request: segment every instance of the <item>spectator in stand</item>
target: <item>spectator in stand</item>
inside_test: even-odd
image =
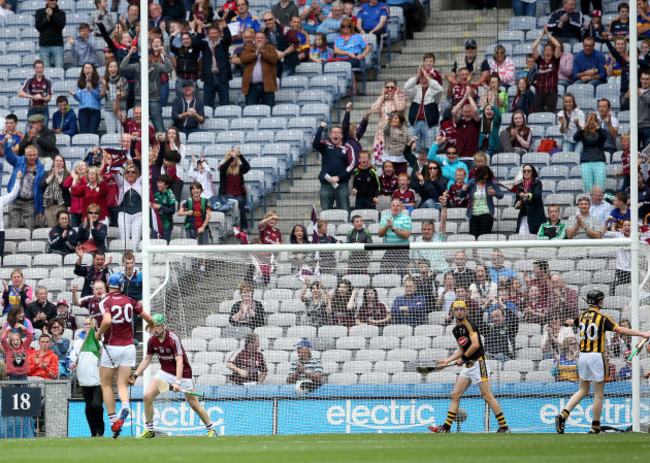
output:
[[[18,195],[9,205],[8,210],[9,214],[8,221],[9,228],[18,228],[22,220],[26,228],[33,230],[42,219],[44,213],[43,200],[43,191],[40,186],[42,179],[45,175],[44,167],[38,158],[36,146],[30,145],[25,150],[25,156],[17,156],[12,152],[6,153],[6,160],[14,168],[7,187],[7,191],[13,191],[15,185],[20,184]]]
[[[616,269],[614,279],[610,284],[609,296],[615,295],[615,290],[618,286],[630,284],[631,280],[631,273],[632,267],[630,249],[620,249],[617,251],[616,264]],[[620,232],[615,230],[615,226],[613,223],[610,229],[603,234],[603,238],[630,238],[631,230],[631,222],[629,218],[626,218],[623,222]]]
[[[57,319],[50,322],[44,331],[45,333],[50,335],[52,342],[51,348],[58,358],[62,368],[59,369],[62,375],[66,368],[63,366],[67,357],[67,354],[70,347],[70,340],[62,335],[64,334],[65,328],[61,322]],[[63,365],[61,365],[62,360],[63,361]]]
[[[52,129],[58,134],[65,134],[72,137],[78,133],[77,125],[77,117],[74,111],[69,106],[68,99],[64,94],[57,97],[56,101],[58,109],[53,115],[52,120]]]
[[[618,137],[620,124],[611,111],[611,104],[609,100],[605,98],[598,100],[598,106],[597,119],[601,128],[607,131],[607,139],[603,148],[612,155],[617,150],[616,139]],[[629,171],[628,175],[624,178],[624,188],[629,186]]]
[[[453,121],[457,128],[457,147],[459,157],[472,157],[479,149],[478,143],[481,129],[481,125],[479,111],[470,91],[466,91],[461,100],[452,110]]]
[[[151,207],[155,209],[159,214],[162,228],[160,232],[162,237],[168,244],[171,239],[171,235],[173,227],[173,216],[176,210],[176,200],[174,194],[170,189],[172,181],[170,177],[165,174],[161,174],[157,180],[157,189],[159,190],[154,193],[154,202],[151,203]],[[152,230],[152,239],[156,236],[155,230]]]
[[[126,113],[126,98],[129,92],[129,85],[127,79],[120,74],[119,63],[113,60],[106,63],[106,70],[100,88],[100,95],[105,98],[105,108],[113,108],[116,99],[119,95],[120,103],[120,110]],[[110,111],[104,111],[104,119],[107,133],[119,133],[119,122],[114,113]]]
[[[254,333],[249,333],[246,337],[244,343],[244,348],[234,353],[227,362],[226,365],[233,373],[230,377],[231,382],[239,385],[255,383],[261,384],[266,377],[268,370],[263,354],[259,351],[260,343],[258,335]],[[237,0],[239,2],[244,0]]]
[[[456,280],[454,277],[453,273],[450,272],[445,274],[444,273],[443,286],[438,287],[436,307],[437,307],[438,311],[441,311],[447,315],[446,321],[451,321],[451,307],[456,299]]]
[[[617,8],[619,16],[610,22],[607,32],[603,34],[603,38],[610,40],[620,36],[626,39],[629,39],[629,27],[630,23],[629,18],[629,5],[624,2],[618,4],[618,8]]]
[[[98,130],[101,118],[101,109],[100,78],[94,64],[89,63],[85,63],[81,69],[79,78],[77,82],[77,91],[69,90],[69,92],[79,103],[79,133],[98,133]]]
[[[322,122],[316,133],[313,142],[313,148],[322,154],[322,165],[319,177],[321,186],[319,195],[322,210],[332,209],[335,201],[338,209],[349,211],[349,190],[348,181],[354,166],[354,153],[349,145],[343,145],[343,132],[341,126],[333,125],[330,130],[329,140],[322,140],[323,131],[327,126],[327,122]]]
[[[569,52],[564,50],[564,46],[561,40],[554,38],[558,42],[561,53],[560,58],[558,77],[558,85],[561,85],[565,90],[573,81],[573,62],[574,58],[573,54]]]
[[[410,266],[408,270],[409,277],[413,278],[416,284],[416,295],[421,296],[425,299],[427,303],[426,312],[429,313],[436,309],[437,284],[435,271],[432,273],[430,262],[425,259],[417,261],[413,261],[413,265],[417,270],[418,274],[417,277],[413,277],[413,273]]]
[[[364,223],[362,217],[358,215],[353,215],[350,220],[351,220],[352,227],[348,232],[346,236],[346,242],[351,243],[372,243],[373,241],[370,232],[364,227]],[[369,257],[367,251],[351,251],[348,260],[348,273],[353,274],[366,274],[369,263]]]
[[[354,33],[354,24],[352,20],[348,18],[344,18],[341,22],[340,35],[335,38],[334,45],[334,58],[350,62],[353,68],[360,68],[366,57],[371,51],[371,47],[360,34]],[[356,95],[356,77],[353,76],[353,86],[352,93]],[[374,113],[374,104],[371,109]]]
[[[290,76],[294,74],[297,66],[299,65],[298,50],[300,42],[294,30],[288,24],[288,22],[280,23],[274,16],[272,12],[268,11],[263,14],[263,19],[265,26],[264,32],[268,42],[276,48],[278,56],[276,67],[278,78]]]
[[[536,0],[514,0],[512,4],[513,11],[514,15],[518,17],[523,16],[530,16],[534,17],[536,12],[536,4],[537,4]]]
[[[616,332],[615,331],[609,343],[608,351],[613,358],[617,358],[626,359],[631,353],[633,348],[632,341],[632,337],[628,335],[622,335]],[[620,320],[620,326],[627,328],[631,328],[630,320],[625,319]]]
[[[433,208],[440,210],[447,207],[446,201],[443,205],[440,199],[446,191],[448,182],[446,178],[442,176],[440,164],[437,161],[433,160],[427,163],[424,175],[418,172],[418,178],[421,186],[420,191],[421,200],[419,208]]]
[[[558,352],[565,339],[570,338],[575,339],[575,336],[571,327],[565,326],[564,325],[565,318],[563,318],[558,314],[554,314],[547,325],[543,327],[542,340],[542,347],[543,359],[548,359],[553,358]]]
[[[256,33],[261,31],[262,27],[262,24],[258,18],[250,13],[249,8],[249,0],[236,0],[237,15],[229,22],[238,24],[240,33],[232,37],[232,42],[235,44],[239,44],[242,40],[241,33],[247,29],[253,29]]]
[[[23,340],[27,338],[27,331],[34,335],[34,329],[30,320],[25,317],[24,306],[20,304],[14,304],[6,308],[6,321],[1,329],[5,330],[9,329],[13,333],[19,334]],[[20,329],[17,325],[24,327],[24,329]]]
[[[606,185],[606,159],[604,147],[607,139],[607,131],[601,128],[597,118],[596,113],[590,113],[583,128],[579,128],[574,137],[574,141],[582,141],[584,148],[580,157],[581,171],[584,188],[585,193],[589,191],[593,185],[599,185],[604,189]]]
[[[441,211],[439,228],[437,231],[433,221],[425,220],[422,224],[421,228],[422,234],[416,238],[415,242],[425,242],[429,243],[436,242],[445,242],[447,238],[446,234],[447,210],[444,206]],[[419,249],[412,251],[411,256],[414,262],[418,263],[422,260],[427,260],[430,264],[430,268],[433,273],[442,274],[450,271],[446,259],[442,250],[425,250]]]
[[[241,153],[239,147],[235,149],[227,152],[223,163],[219,167],[220,182],[219,187],[219,196],[236,199],[239,205],[240,219],[240,224],[243,229],[248,228],[248,222],[246,214],[246,206],[247,202],[244,175],[250,171],[250,165],[246,159]]]
[[[602,10],[597,9],[589,13],[590,20],[585,22],[582,38],[590,37],[594,39],[596,42],[601,43],[603,42],[604,27],[602,23]]]
[[[290,24],[294,17],[300,19],[298,7],[296,5],[292,0],[281,0],[274,5],[271,10],[275,18],[277,18],[278,22],[285,25]],[[298,29],[294,29],[295,32]]]
[[[396,297],[391,308],[390,317],[391,322],[395,324],[405,324],[414,327],[420,325],[425,324],[428,311],[428,304],[426,299],[422,296],[417,294],[416,290],[417,288],[415,280],[411,276],[404,278],[404,295]]]
[[[16,128],[18,120],[15,114],[10,114],[5,117],[4,132],[0,133],[0,138],[2,145],[0,160],[0,181],[1,183],[4,171],[4,159],[6,156],[8,151],[12,151],[12,147],[19,145],[23,137],[22,133],[17,131]]]
[[[378,50],[381,50],[382,38],[387,32],[386,28],[390,15],[390,10],[387,4],[378,0],[368,0],[368,2],[361,5],[356,17],[356,29],[361,34],[375,34],[377,38]]]
[[[185,223],[186,238],[191,239],[197,239],[197,243],[201,245],[207,245],[210,239],[209,222],[211,214],[210,201],[201,196],[203,190],[201,184],[195,181],[190,184],[190,188],[191,198],[189,198],[180,206],[180,210],[176,213],[180,216],[186,216]]]
[[[551,204],[547,206],[548,216],[548,221],[540,226],[537,238],[539,240],[561,240],[566,238],[566,224],[560,220],[560,206],[556,204]]]
[[[630,220],[630,211],[628,204],[629,198],[624,192],[619,192],[614,195],[613,206],[615,207],[611,210],[610,215],[607,219],[604,226],[603,225],[604,230],[621,231],[623,224],[623,220]]]
[[[181,39],[181,46],[177,47],[172,44],[170,46],[170,57],[176,71],[178,81],[182,82],[189,81],[193,82],[195,87],[199,77],[200,69],[199,62],[201,58],[201,42],[202,36],[198,34],[193,36],[188,32],[180,33]],[[179,99],[183,97],[183,86],[176,85],[176,95]]]
[[[403,112],[398,112],[391,115],[389,123],[383,128],[384,140],[384,144],[382,160],[387,160],[392,162],[395,172],[398,176],[407,172],[408,164],[403,154],[405,145],[409,144],[409,132]]]
[[[341,29],[341,23],[344,18],[343,11],[344,10],[343,3],[339,0],[334,0],[331,5],[331,14],[321,23],[317,26],[317,33],[324,33],[327,37],[327,42],[333,44],[335,40],[338,36]]]
[[[647,91],[650,90],[650,69],[646,70],[642,70],[640,76],[640,82],[641,88],[638,89],[638,132],[640,144],[641,147],[646,147],[650,142],[650,92]],[[623,99],[622,106],[625,104],[629,106],[629,89]]]
[[[85,212],[90,204],[96,204],[100,206],[101,213],[99,219],[101,221],[108,219],[108,214],[107,197],[110,193],[111,187],[106,180],[102,181],[100,174],[100,169],[96,167],[90,167],[88,171],[86,183],[81,182],[76,172],[71,173],[73,180],[71,187],[71,193],[73,197],[83,198],[83,205],[82,210]],[[84,214],[83,219],[87,216]]]
[[[472,298],[480,307],[497,297],[498,285],[490,279],[488,271],[486,267],[482,265],[477,265],[475,272],[475,281],[470,285],[468,290]]]
[[[582,37],[582,28],[585,22],[583,14],[576,10],[576,0],[562,0],[562,8],[554,11],[549,16],[547,24],[548,30],[556,37],[560,38],[564,42],[572,45],[580,41]]]
[[[325,34],[321,33],[316,33],[314,40],[313,45],[310,50],[309,59],[314,62],[320,63],[324,63],[329,60],[334,59],[334,50],[327,45],[327,39]]]
[[[384,161],[382,164],[382,173],[379,177],[380,185],[380,195],[392,197],[393,193],[397,188],[398,182],[398,176],[394,174],[394,170],[392,162],[388,161]]]
[[[328,224],[325,220],[319,219],[316,226],[316,233],[313,239],[313,244],[332,244],[339,243],[341,242],[332,236],[328,235]],[[320,251],[320,270],[327,273],[333,273],[337,266],[336,256],[334,252],[324,251]]]
[[[423,63],[418,69],[416,76],[408,79],[404,86],[408,98],[411,102],[408,115],[411,136],[418,136],[418,151],[427,151],[433,142],[438,131],[439,111],[439,103],[442,96],[443,87],[437,81],[428,76],[426,69]]]
[[[52,167],[48,174],[41,179],[39,187],[43,192],[43,203],[46,222],[48,227],[54,227],[59,223],[58,216],[59,212],[67,212],[71,204],[71,197],[69,189],[63,186],[70,174],[67,170],[64,159],[61,155],[57,155],[54,160]]]
[[[544,25],[544,30],[532,45],[532,53],[538,67],[534,108],[534,112],[555,112],[557,103],[559,71],[561,67],[562,47],[561,43],[553,36],[549,32],[548,27]],[[538,48],[545,34],[548,36],[548,41],[543,49],[543,54],[540,55]],[[573,2],[575,8],[575,0],[565,0],[568,2]]]
[[[310,283],[308,275],[304,280],[304,284],[299,294],[299,298],[305,305],[305,311],[300,324],[312,326],[318,328],[321,326],[332,324],[331,307],[329,300],[331,297],[331,291],[323,291],[322,281],[316,280]],[[307,293],[308,286],[310,291],[309,296]]]
[[[570,217],[567,221],[566,235],[568,239],[587,239],[589,238],[598,239],[602,237],[602,226],[600,219],[590,214],[590,207],[591,205],[589,197],[585,196],[578,197],[578,206],[579,210],[575,217]]]
[[[528,289],[528,293],[525,298],[523,316],[523,321],[527,323],[534,323],[544,325],[547,323],[550,312],[550,308],[546,305],[546,301],[540,292],[540,288],[532,284]]]
[[[450,84],[447,91],[447,98],[451,99],[452,109],[463,100],[466,92],[470,91],[470,95],[475,101],[478,96],[478,85],[474,84],[471,84],[470,80],[471,76],[469,69],[463,68],[458,71],[458,76]],[[482,85],[489,84],[489,66],[487,70],[487,77],[481,80]],[[451,116],[451,112],[447,114],[443,114],[443,120],[447,119]]]
[[[189,20],[192,28],[199,35],[204,35],[203,31],[215,18],[215,14],[209,1],[202,0],[198,0],[191,6],[190,11]],[[158,7],[158,21],[162,20],[160,13],[160,8]],[[150,4],[149,9],[157,7],[157,4]],[[159,26],[160,22],[157,24],[153,24],[153,26]],[[150,17],[154,16],[150,12]]]
[[[184,20],[186,17],[186,13],[187,9],[185,3],[180,0],[162,0],[160,4],[162,8],[162,16],[166,18],[180,20]]]
[[[501,131],[499,135],[500,149],[501,152],[513,152],[519,154],[525,154],[529,150],[532,140],[532,131],[526,124],[526,117],[523,111],[518,110],[513,113],[511,122],[508,128]]]
[[[352,195],[356,196],[355,209],[376,209],[376,204],[379,200],[379,194],[380,186],[378,177],[376,171],[370,164],[370,153],[364,150],[359,153],[359,166],[353,171],[353,187],[351,191]]]
[[[363,298],[360,306],[357,311],[355,319],[355,325],[368,325],[383,326],[391,322],[391,315],[387,310],[384,304],[379,301],[376,289],[372,286],[365,286],[363,293]]]
[[[86,63],[90,63],[96,67],[100,64],[98,59],[95,41],[95,37],[91,35],[91,29],[89,24],[85,23],[81,23],[79,26],[79,33],[74,40],[71,36],[66,36],[67,41],[70,43],[72,55],[78,66],[82,66]]]
[[[42,60],[35,60],[33,66],[35,75],[27,79],[21,88],[18,93],[18,97],[30,99],[27,117],[34,115],[43,115],[45,127],[49,121],[49,113],[48,104],[52,97],[52,81],[48,78],[44,76],[44,71],[45,67]]]
[[[63,255],[74,253],[77,243],[77,233],[72,226],[69,225],[69,213],[65,210],[60,210],[56,215],[57,225],[52,228],[49,234],[47,252]]]
[[[245,283],[240,286],[240,294],[242,299],[233,304],[229,320],[232,326],[243,326],[250,327],[252,330],[265,324],[265,312],[261,302],[253,299],[253,287],[249,283]]]
[[[292,266],[292,273],[296,274],[300,279],[313,273],[312,269],[313,263],[313,253],[298,252],[290,253],[289,261]],[[303,225],[298,224],[294,226],[290,235],[290,244],[308,244],[311,242],[306,229]]]
[[[385,237],[384,242],[389,243],[408,243],[411,235],[412,226],[412,222],[409,214],[404,211],[404,204],[399,198],[393,198],[390,202],[390,212],[382,216],[378,232],[379,237]],[[393,249],[395,250],[387,250],[382,261],[382,267],[398,273],[404,272],[408,268],[409,258],[408,251]]]
[[[57,318],[57,312],[56,307],[52,302],[48,301],[48,291],[46,287],[42,286],[38,286],[36,289],[36,299],[25,307],[25,318],[29,319],[32,322],[33,328],[43,330],[43,328],[49,324],[49,322]]]
[[[543,188],[541,180],[538,179],[538,174],[536,168],[530,164],[524,164],[522,167],[523,178],[521,182],[516,185],[516,189],[514,205],[515,209],[519,210],[516,233],[523,234],[537,234],[541,225],[546,221],[543,202]]]
[[[18,146],[13,146],[13,153],[22,156],[26,154],[26,148],[30,146],[36,147],[39,158],[49,158],[53,160],[55,156],[60,153],[56,146],[56,135],[55,131],[46,127],[45,118],[40,114],[34,114],[28,118],[29,126],[28,131],[23,138]],[[5,155],[6,159],[9,157]]]
[[[511,311],[497,302],[497,305],[488,312],[488,322],[483,332],[485,349],[488,358],[504,362],[515,358],[515,340],[518,329],[517,317],[513,314],[509,317],[505,314]]]
[[[530,87],[530,83],[526,77],[520,77],[517,83],[517,91],[511,107],[513,112],[520,109],[527,117],[534,111],[534,101],[535,97]]]
[[[117,118],[122,125],[123,132],[129,134],[131,137],[131,143],[136,145],[133,148],[135,152],[140,150],[140,146],[142,134],[142,115],[141,106],[137,105],[133,108],[133,118],[128,117],[121,109],[120,98],[121,97],[117,96],[114,102],[113,110]],[[150,124],[148,125],[149,131],[148,135],[149,141],[149,147],[153,150],[154,154],[158,153],[159,148],[159,144],[156,138],[156,132],[153,126]],[[136,152],[134,159],[138,157]]]
[[[451,272],[456,280],[456,287],[468,289],[476,280],[476,276],[475,271],[467,267],[467,254],[463,251],[457,251],[454,257],[454,265],[457,267]]]
[[[390,79],[385,82],[384,87],[380,96],[372,105],[371,110],[372,114],[380,114],[380,118],[377,125],[377,129],[373,143],[373,148],[376,153],[382,153],[384,144],[384,129],[389,123],[390,115],[405,111],[406,107],[406,93],[398,89],[396,80]]]
[[[562,147],[563,151],[568,151],[583,154],[583,142],[574,140],[574,136],[580,128],[584,127],[585,121],[585,116],[583,111],[577,107],[574,95],[570,93],[566,93],[563,97],[563,110],[557,113],[557,117],[560,130],[563,135]]]
[[[290,384],[296,383],[300,383],[300,388],[307,392],[312,392],[324,383],[323,368],[320,359],[313,356],[310,350],[310,341],[303,339],[297,343],[297,358],[292,362],[289,376],[286,381]]]
[[[495,208],[494,201],[494,197],[501,199],[504,194],[499,187],[494,181],[491,170],[486,166],[482,166],[476,170],[476,177],[463,186],[461,193],[462,196],[469,196],[470,200],[467,209],[467,216],[469,220],[469,226],[470,232],[477,240],[480,235],[491,233],[494,221]]]
[[[462,189],[465,184],[466,173],[462,168],[456,169],[455,178],[455,182],[450,185],[447,191],[445,191],[441,202],[443,202],[452,208],[466,208],[469,203],[469,198],[461,195]]]
[[[296,12],[296,15],[292,16],[289,24],[291,28],[294,32],[299,42],[298,50],[298,58],[300,62],[305,62],[310,60],[310,38],[308,34],[302,29],[302,23],[299,15]],[[274,16],[279,17],[275,13]]]
[[[508,280],[512,279],[516,280],[517,276],[513,270],[504,266],[505,258],[503,252],[499,249],[495,249],[492,254],[491,259],[491,266],[486,267],[489,273],[490,279],[500,287],[505,284]],[[475,255],[476,258],[479,255]]]
[[[327,311],[331,314],[334,325],[339,325],[349,327],[354,326],[355,322],[356,308],[356,298],[359,290],[356,288],[352,291],[352,286],[349,280],[343,279],[337,285],[334,295],[328,299],[328,306]]]
[[[68,191],[71,196],[71,204],[69,209],[71,225],[77,227],[75,226],[80,226],[83,214],[82,210],[83,204],[83,198],[76,197],[72,196],[70,190],[74,178],[72,172],[64,182],[62,186]],[[85,184],[86,182],[86,175],[88,167],[85,161],[80,161],[76,163],[73,171],[79,182]],[[129,144],[130,142],[130,136],[129,138]]]
[[[463,62],[459,64],[458,61],[455,61],[450,72],[446,77],[451,87],[458,83],[458,79],[462,70],[466,69],[468,74],[467,77],[469,78],[470,74],[476,77],[475,85],[471,85],[478,91],[478,85],[482,85],[489,80],[490,69],[487,59],[477,63],[477,42],[473,39],[468,39],[465,43],[465,54]],[[469,80],[465,82],[461,80],[461,88],[465,88],[469,84]],[[448,99],[453,95],[448,91]],[[458,95],[458,100],[462,99],[462,95]]]
[[[52,380],[53,379],[57,379],[59,375],[59,365],[58,358],[54,351],[51,350],[51,340],[50,336],[46,334],[42,334],[39,339],[39,349],[28,355],[29,368],[30,366],[28,376]]]
[[[121,17],[121,22],[126,30],[135,38],[138,34],[139,25],[140,17],[139,4],[135,3],[129,5],[127,8],[126,14],[123,13]]]
[[[95,281],[100,280],[107,284],[109,274],[108,267],[113,260],[110,256],[107,260],[103,251],[97,251],[93,253],[93,257],[92,264],[85,266],[82,264],[83,260],[84,252],[80,247],[77,247],[76,252],[78,258],[75,264],[74,270],[74,274],[84,278],[84,283],[81,294],[82,298],[91,294],[91,289]]]
[[[200,130],[200,126],[205,120],[205,114],[203,102],[201,98],[195,95],[195,88],[194,81],[190,80],[185,80],[181,82],[182,90],[182,96],[177,96],[174,100],[172,107],[172,120],[175,127],[181,132],[189,137],[190,134]]]
[[[393,194],[393,198],[400,199],[410,215],[414,208],[417,200],[417,196],[414,190],[409,187],[409,176],[405,173],[401,173],[398,177],[398,187]]]
[[[8,327],[2,330],[1,343],[6,365],[6,371],[9,380],[13,381],[18,380],[26,380],[29,369],[28,357],[31,343],[33,339],[33,334],[18,322],[14,327]],[[15,327],[18,333],[12,332]],[[22,333],[25,333],[25,339],[22,338]]]
[[[92,437],[101,437],[104,433],[103,408],[103,401],[100,384],[99,372],[97,362],[97,358],[93,352],[81,351],[92,322],[92,317],[86,317],[84,321],[83,331],[77,335],[72,348],[69,354],[70,366],[70,370],[75,372],[75,375],[81,387],[84,400],[86,406],[85,411]]]
[[[456,171],[460,168],[468,172],[467,164],[458,159],[458,151],[457,146],[449,144],[445,147],[446,159],[436,155],[438,148],[445,140],[445,138],[441,136],[437,136],[435,142],[432,144],[428,154],[428,159],[437,161],[442,167],[442,175],[448,180],[447,187],[451,186],[455,178]]]
[[[108,232],[108,225],[100,220],[101,209],[99,205],[93,203],[89,205],[86,210],[86,215],[79,226],[77,234],[77,244],[86,252],[94,252],[95,250],[106,251],[106,239]]]
[[[107,30],[112,31],[116,25],[115,20],[113,14],[108,9],[108,0],[94,0],[94,4],[97,9],[90,14],[90,18],[89,23],[95,36],[101,37],[101,34],[97,25],[97,21],[103,21]]]
[[[551,289],[550,300],[551,312],[554,318],[558,313],[562,320],[576,318],[579,314],[579,299],[577,291],[571,288],[567,287],[561,274],[558,273],[551,276]]]
[[[275,47],[267,42],[267,38],[264,32],[256,32],[254,44],[247,45],[242,52],[240,59],[244,67],[242,79],[242,92],[246,97],[246,105],[264,104],[273,107],[275,100],[275,93],[278,89],[276,74],[276,65],[279,59],[278,53]]]
[[[38,9],[35,13],[35,27],[39,33],[39,55],[41,60],[49,66],[64,69],[64,53],[63,30],[66,24],[66,13],[58,7],[57,0],[47,0],[45,8]]]
[[[300,0],[298,4],[301,19],[304,23],[305,30],[310,34],[314,34],[319,24],[323,22],[327,17],[329,12],[331,12],[331,1],[327,0],[318,1],[314,0],[310,2],[306,0]]]
[[[514,63],[510,57],[506,55],[506,51],[502,44],[494,47],[494,53],[493,58],[489,59],[488,63],[490,67],[490,73],[497,73],[502,84],[506,89],[511,86],[515,85],[515,68]]]
[[[348,102],[346,105],[346,111],[341,125],[343,133],[343,143],[348,145],[354,150],[355,164],[359,163],[359,157],[360,153],[363,149],[360,143],[360,141],[365,133],[371,112],[368,109],[358,126],[350,123],[350,113],[353,106],[353,102]]]
[[[481,127],[479,135],[479,149],[490,155],[493,155],[497,153],[499,146],[499,131],[502,119],[501,112],[497,106],[486,105],[483,111],[480,123]]]
[[[578,342],[574,336],[565,338],[561,345],[561,351],[555,354],[555,361],[550,373],[555,377],[558,382],[564,381],[579,382],[577,359],[578,361]]]
[[[119,197],[118,201],[120,209],[118,217],[118,224],[120,232],[120,239],[125,240],[132,240],[137,243],[141,241],[142,225],[142,180],[138,169],[132,164],[126,164],[124,174],[120,171],[117,171],[113,174],[119,189]]]
[[[574,55],[573,76],[574,80],[589,84],[595,87],[607,81],[607,76],[605,66],[605,56],[599,51],[594,49],[595,41],[590,37],[586,37],[583,42],[583,49]]]
[[[201,149],[199,161],[196,160],[194,153],[191,154],[191,161],[190,168],[188,172],[188,175],[191,180],[199,182],[202,186],[203,190],[201,196],[207,199],[211,199],[214,195],[212,180],[213,175],[210,167],[207,161],[203,157],[203,152]]]
[[[495,105],[499,107],[499,110],[503,113],[507,112],[508,102],[508,98],[507,93],[501,89],[501,82],[497,72],[492,72],[488,81],[484,86],[484,90],[479,99],[478,102],[479,111],[483,111],[485,106],[491,106]]]

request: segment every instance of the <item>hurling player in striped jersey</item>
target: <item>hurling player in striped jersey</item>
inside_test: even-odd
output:
[[[165,318],[163,314],[154,314],[153,319],[154,325],[151,331],[152,335],[148,342],[146,355],[135,372],[129,379],[129,384],[134,384],[138,376],[142,374],[150,364],[154,354],[157,354],[161,367],[151,380],[144,393],[145,431],[141,434],[141,438],[155,438],[153,415],[154,416],[153,400],[160,394],[160,382],[168,383],[174,392],[185,392],[186,400],[199,417],[206,427],[208,437],[216,437],[216,432],[206,410],[201,406],[197,397],[186,392],[194,392],[194,384],[191,367],[185,351],[181,343],[180,337],[174,332],[165,328]]]

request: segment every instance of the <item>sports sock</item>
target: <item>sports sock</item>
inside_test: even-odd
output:
[[[456,415],[458,415],[454,412],[448,411],[447,419],[443,425],[444,428],[448,430],[450,429],[452,425],[456,418]]]
[[[146,423],[146,429],[149,431],[154,432],[154,421],[152,420]]]
[[[568,410],[564,409],[563,409],[561,413],[563,419],[565,419],[565,420],[569,417],[570,413]]]
[[[592,429],[597,430],[595,429],[600,429],[601,423],[600,421],[594,421],[596,420],[592,421],[592,426],[591,424]]]
[[[211,421],[210,423],[206,425],[206,429],[207,431],[211,431],[215,428],[213,428],[213,424]]]
[[[505,418],[502,412],[501,414],[495,415],[495,417],[497,420],[500,428],[507,428],[507,426]]]
[[[116,421],[117,417],[118,416],[114,413],[110,414],[108,414],[109,422],[112,424]]]

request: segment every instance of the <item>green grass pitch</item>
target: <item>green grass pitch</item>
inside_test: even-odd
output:
[[[56,461],[92,463],[113,463],[178,462],[187,463],[212,461],[245,463],[252,462],[278,463],[333,462],[401,462],[405,463],[441,461],[445,463],[475,461],[524,462],[626,462],[647,460],[650,449],[650,435],[637,433],[600,435],[572,434],[559,435],[553,434],[458,434],[438,435],[424,433],[418,434],[301,435],[297,436],[233,437],[229,436],[209,439],[205,437],[157,437],[153,439],[113,438],[7,440],[2,442],[0,461]]]

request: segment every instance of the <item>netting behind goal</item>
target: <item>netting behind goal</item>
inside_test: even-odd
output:
[[[603,310],[618,323],[629,318],[630,284],[616,268],[626,249],[611,247],[563,248],[500,248],[463,251],[457,250],[341,252],[332,244],[332,252],[159,254],[153,258],[152,276],[163,285],[152,301],[152,313],[164,313],[169,327],[180,335],[191,362],[198,389],[206,393],[204,401],[221,434],[282,434],[342,432],[426,432],[426,425],[444,423],[451,391],[461,368],[453,367],[424,376],[414,370],[419,365],[430,365],[451,355],[457,348],[447,310],[456,298],[467,301],[469,317],[479,328],[487,354],[492,388],[513,432],[553,432],[553,419],[577,389],[575,348],[577,332],[560,324],[587,308],[582,296],[595,287],[606,294]],[[607,343],[611,381],[607,386],[602,423],[618,427],[631,425],[631,370],[624,360],[629,342],[614,336]],[[312,356],[320,361],[324,384],[312,392],[287,381],[297,356],[297,343],[308,339]],[[191,433],[202,426],[195,415],[190,426],[191,410],[178,398],[157,403],[156,425],[162,432]],[[467,419],[459,425],[463,432],[495,431],[498,424],[473,385],[460,401]],[[266,373],[254,362],[234,361],[252,331],[258,335]],[[566,432],[585,432],[591,424],[591,398],[587,398],[573,411]],[[247,378],[237,379],[226,365],[230,360],[249,373]],[[642,329],[649,329],[648,306],[641,308]],[[648,423],[648,408],[642,400],[641,423]],[[143,421],[140,406],[135,413],[137,432]],[[330,305],[319,303],[318,293],[332,300]],[[641,263],[645,270],[647,246],[643,245]],[[644,354],[641,366],[650,368]]]

